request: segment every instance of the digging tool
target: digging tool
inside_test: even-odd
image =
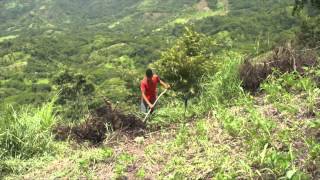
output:
[[[155,106],[158,101],[161,97],[162,96],[166,93],[168,89],[165,89],[158,97],[154,103],[153,106]],[[153,109],[150,109],[143,120],[144,124],[145,123],[152,110]]]

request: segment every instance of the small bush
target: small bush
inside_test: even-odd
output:
[[[57,111],[65,120],[74,121],[78,121],[82,119],[88,113],[90,105],[94,104],[93,96],[95,91],[95,86],[89,81],[87,77],[82,74],[76,74],[67,70],[66,70],[55,76],[53,82],[54,87],[56,87],[60,92],[56,102],[57,107]]]
[[[184,35],[177,40],[174,46],[163,53],[161,59],[156,62],[154,66],[159,72],[163,78],[170,82],[174,83],[174,89],[182,92],[185,94],[196,94],[199,89],[199,82],[204,74],[212,72],[214,66],[211,60],[211,53],[209,48],[206,48],[212,46],[213,41],[204,35],[196,32],[188,28],[186,28]]]

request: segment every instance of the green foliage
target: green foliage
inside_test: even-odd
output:
[[[204,120],[199,120],[196,124],[196,132],[198,137],[198,141],[201,142],[205,143],[209,140],[208,136],[210,132],[209,133],[210,129],[210,126],[208,122]]]
[[[296,114],[298,111],[298,109],[304,106],[310,114],[316,113],[315,107],[317,102],[316,97],[319,95],[320,91],[313,79],[308,76],[302,76],[297,72],[287,73],[283,74],[279,74],[276,70],[273,75],[268,78],[266,82],[262,85],[262,89],[266,92],[268,101],[274,103],[278,108]],[[302,105],[300,101],[299,107],[295,102],[294,95],[302,92],[306,93],[305,94],[305,101]]]
[[[302,46],[310,48],[316,48],[320,46],[320,27],[319,23],[320,19],[320,16],[317,16],[319,17],[305,19],[302,23],[300,29],[300,31],[298,35],[298,39],[299,43],[301,43]]]
[[[60,67],[65,66],[80,72],[89,79],[113,101],[130,101],[130,103],[136,103],[139,90],[137,86],[139,75],[146,66],[161,57],[161,51],[172,45],[177,36],[181,35],[183,26],[172,23],[176,20],[187,17],[199,33],[195,33],[188,39],[191,53],[197,46],[197,34],[203,38],[198,42],[203,44],[201,51],[202,55],[188,56],[188,60],[209,62],[209,66],[214,65],[212,55],[226,48],[234,48],[243,52],[251,51],[256,42],[260,42],[261,46],[258,51],[264,51],[276,43],[280,37],[286,39],[292,35],[292,29],[296,24],[297,19],[287,15],[283,10],[292,0],[280,1],[228,1],[206,0],[210,9],[208,12],[199,12],[197,8],[199,0],[168,1],[152,0],[145,1],[137,0],[128,1],[122,0],[112,0],[107,3],[101,0],[69,2],[61,1],[39,1],[31,0],[30,2],[10,1],[5,0],[0,7],[0,18],[7,20],[0,25],[1,37],[9,37],[0,42],[0,77],[1,81],[0,96],[5,98],[5,103],[29,104],[33,103],[42,104],[50,95],[47,87],[39,87],[36,82],[38,78],[50,80],[48,84],[52,86],[53,77],[61,72]],[[187,92],[189,89],[197,91],[203,68],[194,70],[199,76],[185,78],[192,80],[191,85],[180,83],[176,86],[186,86]],[[213,74],[217,69],[211,69],[206,65],[200,65],[211,70],[206,74]],[[220,14],[222,8],[229,12]],[[213,37],[204,36],[202,32]],[[111,93],[115,91],[121,91],[121,93]],[[2,86],[7,83],[10,87]],[[111,84],[113,89],[107,88]],[[17,23],[20,26],[12,26]]]
[[[320,143],[313,140],[312,139],[309,143],[308,141],[308,145],[310,146],[310,153],[309,153],[311,157],[311,159],[314,159],[312,160],[319,158],[320,154]]]
[[[73,74],[69,72],[65,71],[60,74],[56,76],[53,82],[56,87],[60,92],[56,104],[61,105],[61,110],[57,110],[62,113],[62,114],[65,119],[69,119],[75,121],[79,120],[87,113],[88,107],[92,101],[92,99],[95,89],[94,85],[88,81],[84,75],[80,74]]]
[[[50,156],[50,154],[39,157],[34,157],[30,159],[24,160],[25,159],[12,158],[8,157],[10,158],[3,160],[0,161],[0,178],[6,177],[6,175],[14,174],[15,175],[23,174],[24,173],[31,170],[32,169],[38,169],[44,166],[49,162],[54,160],[55,159],[54,156]]]
[[[175,140],[175,145],[179,146],[183,146],[184,145],[188,143],[186,142],[190,139],[189,138],[190,135],[188,131],[188,127],[187,126],[183,124],[180,128]]]
[[[215,75],[204,78],[202,85],[202,89],[201,100],[205,107],[211,107],[217,104],[221,103],[232,102],[232,100],[236,98],[243,93],[241,86],[241,82],[238,75],[238,68],[242,60],[241,56],[237,53],[230,52],[223,58],[227,58],[219,61],[222,63],[217,67],[218,71]]]
[[[221,108],[217,109],[217,118],[222,120],[222,124],[224,129],[232,136],[236,136],[240,134],[241,130],[242,132],[244,127],[243,127],[246,120],[243,118],[235,116],[228,111],[227,108]]]
[[[217,108],[217,105],[222,104],[227,104],[231,105],[240,95],[241,98],[244,93],[241,87],[241,82],[238,75],[238,68],[242,60],[241,56],[237,53],[229,52],[227,57],[223,56],[226,54],[221,55],[221,57],[217,57],[218,61],[217,66],[218,72],[212,76],[205,76],[199,83],[201,86],[201,92],[200,96],[189,101],[188,104],[187,110],[185,113],[185,107],[183,101],[180,99],[174,99],[168,102],[156,112],[156,116],[151,119],[150,123],[159,126],[166,126],[172,123],[177,122],[184,122],[190,117],[197,115],[201,116],[204,113],[211,110],[211,108]],[[171,97],[175,94],[170,94]],[[238,123],[235,120],[234,123]]]
[[[11,88],[19,90],[23,90],[21,91],[25,90],[26,86],[25,86],[24,82],[16,80],[10,80],[12,81],[8,81],[4,83],[3,82],[3,86],[7,88]]]
[[[113,150],[109,148],[103,148],[99,149],[91,151],[90,152],[85,154],[84,157],[79,158],[81,159],[77,159],[79,169],[83,171],[87,171],[88,172],[90,167],[95,164],[99,162],[105,161],[109,159],[109,158],[113,156]]]
[[[17,111],[13,109],[13,107],[8,106],[0,115],[0,132],[1,130],[0,139],[0,148],[1,150],[0,159],[5,159],[9,157],[14,157],[23,159],[27,159],[41,154],[54,152],[54,145],[51,132],[52,127],[55,123],[57,119],[54,113],[54,105],[55,98],[51,102],[46,104],[40,108],[24,107]]]
[[[302,9],[307,5],[308,8],[314,7],[316,8],[320,8],[320,1],[318,0],[295,0],[295,5],[293,10],[293,14],[299,14]],[[310,5],[311,3],[311,7]]]
[[[272,171],[278,176],[284,176],[283,172],[287,172],[291,166],[292,158],[289,153],[279,152],[270,150],[267,154],[264,161],[265,165],[269,168],[274,170]]]
[[[197,93],[199,89],[199,81],[204,75],[208,75],[210,71],[213,71],[213,65],[211,59],[210,53],[207,48],[210,44],[210,40],[202,34],[198,33],[186,27],[184,35],[177,40],[174,46],[163,53],[161,59],[156,62],[154,66],[162,77],[166,80],[170,82],[174,83],[174,89],[181,91],[184,93],[193,94]]]
[[[122,154],[117,157],[117,162],[116,160],[117,164],[115,166],[115,171],[114,169],[116,176],[115,178],[119,178],[123,176],[125,171],[129,165],[131,165],[135,160],[135,159],[132,155],[125,153]]]
[[[274,0],[266,1],[258,1],[241,0],[237,1],[228,1],[229,13],[225,16],[211,16],[195,23],[198,31],[213,36],[220,32],[226,31],[234,42],[232,47],[233,49],[244,53],[253,54],[258,52],[259,54],[268,51],[278,43],[295,37],[294,29],[299,25],[299,18],[293,17],[292,15],[292,11],[289,7],[293,4],[292,0],[288,0],[278,1]]]
[[[126,86],[126,82],[123,80],[119,78],[114,78],[106,80],[104,83],[101,84],[99,88],[102,90],[100,90],[101,94],[102,94],[110,99],[115,102],[118,101],[123,102],[132,94],[128,90]]]
[[[144,168],[140,168],[136,174],[136,178],[137,177],[140,179],[145,179],[146,174]]]

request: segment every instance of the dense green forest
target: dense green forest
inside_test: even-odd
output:
[[[54,78],[65,71],[75,74],[80,73],[100,91],[114,101],[137,101],[138,90],[136,85],[141,77],[146,66],[160,58],[161,51],[172,44],[176,37],[180,36],[186,24],[192,24],[196,30],[211,36],[231,48],[235,48],[242,52],[254,53],[258,54],[272,48],[275,44],[292,36],[298,22],[296,18],[291,16],[290,1],[278,3],[272,2],[258,2],[244,1],[239,3],[235,1],[224,7],[222,1],[218,3],[214,1],[204,2],[197,5],[197,1],[191,0],[186,0],[181,2],[169,1],[86,1],[34,1],[22,3],[10,1],[1,5],[1,19],[6,21],[1,26],[1,91],[0,95],[4,103],[31,104],[40,104],[46,101],[59,88],[54,83]],[[225,49],[223,46],[212,48],[213,54]],[[123,72],[117,70],[120,66]],[[228,16],[223,15],[229,11]]]
[[[44,178],[101,179],[320,179],[320,98],[320,72],[319,68],[320,38],[320,18],[319,1],[315,0],[160,0],[1,0],[0,8],[0,179],[39,179]],[[144,76],[146,68],[151,68],[172,87],[159,102],[156,111],[143,123],[144,114],[140,112],[140,82]]]

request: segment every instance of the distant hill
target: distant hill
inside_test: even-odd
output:
[[[88,76],[99,89],[105,89],[111,85],[122,87],[123,93],[117,96],[124,98],[134,98],[133,94],[138,92],[136,86],[145,67],[160,58],[161,52],[171,46],[175,39],[181,35],[185,26],[192,26],[195,30],[221,41],[227,42],[232,49],[242,53],[257,54],[270,50],[277,43],[289,39],[293,36],[298,24],[298,19],[291,15],[294,2],[290,0],[253,1],[249,0],[89,0],[24,0],[2,0],[0,6],[0,97],[4,98],[7,103],[19,102],[19,104],[26,104],[36,102],[41,103],[48,96],[48,91],[36,90],[35,86],[50,86],[54,89],[52,79],[63,70],[68,70]],[[130,72],[135,79],[123,76],[124,72]],[[218,47],[215,51],[227,50]],[[124,89],[130,89],[130,94],[126,93]],[[124,71],[120,73],[119,66]],[[112,88],[109,93],[112,97]],[[115,101],[117,97],[113,97]]]
[[[30,30],[39,29],[61,29],[65,28],[76,29],[79,27],[100,28],[104,27],[114,28],[118,26],[126,26],[126,24],[132,21],[141,24],[134,24],[140,27],[143,26],[162,25],[158,22],[163,22],[186,13],[197,11],[208,11],[216,5],[216,0],[202,0],[198,2],[198,0],[181,0],[177,1],[173,0],[166,0],[164,1],[158,0],[92,0],[88,1],[84,0],[71,1],[57,0],[29,0],[25,1],[13,0],[5,0],[0,4],[1,34],[9,34],[13,32],[19,32],[26,29]]]

